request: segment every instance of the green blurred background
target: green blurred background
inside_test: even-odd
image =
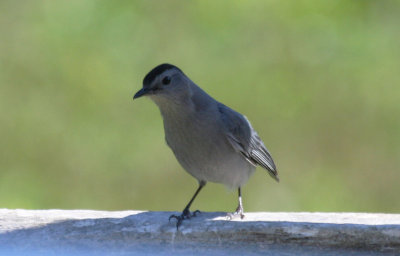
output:
[[[217,99],[247,116],[270,150],[278,167],[281,183],[276,183],[260,167],[243,189],[245,211],[344,211],[399,212],[400,208],[400,1],[79,1],[13,1],[1,0],[0,7],[0,207],[15,208],[60,208],[182,210],[196,189],[198,183],[182,169],[165,143],[161,118],[157,108],[148,98],[132,102],[132,96],[140,87],[144,75],[157,64],[167,62],[177,65],[194,81]],[[236,194],[217,184],[208,184],[194,203],[193,208],[208,211],[232,211],[236,206]]]

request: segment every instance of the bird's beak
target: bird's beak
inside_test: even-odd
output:
[[[136,99],[142,96],[147,94],[150,90],[146,88],[143,88],[139,90],[133,97],[133,99]]]

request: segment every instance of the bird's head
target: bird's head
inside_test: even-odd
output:
[[[161,64],[154,68],[147,74],[143,80],[143,88],[138,91],[134,96],[133,99],[136,99],[143,96],[149,96],[154,102],[158,104],[162,102],[182,102],[185,98],[189,98],[191,93],[190,86],[190,81],[182,71],[177,67],[173,65],[169,64]]]

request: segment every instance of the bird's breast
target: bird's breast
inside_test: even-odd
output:
[[[222,129],[218,124],[218,120],[211,118],[207,115],[190,115],[175,117],[163,116],[164,121],[165,137],[168,145],[172,150],[178,161],[186,171],[199,180],[209,181],[218,183],[222,183],[230,187],[237,187],[246,181],[254,169],[239,153],[237,153],[229,143]]]

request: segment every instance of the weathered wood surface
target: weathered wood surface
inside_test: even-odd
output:
[[[326,255],[377,255],[384,254],[400,255],[400,214],[336,213],[268,213],[264,212],[246,213],[245,220],[226,220],[226,213],[201,213],[196,217],[185,221],[177,232],[174,219],[169,222],[168,217],[174,212],[118,211],[113,212],[84,210],[18,210],[0,209],[0,253],[23,255],[27,252],[31,255],[80,255],[98,255],[111,253],[115,255],[169,254],[182,255],[195,252],[219,255],[230,255],[241,254],[254,255],[258,254],[271,255],[318,255],[322,253]]]

